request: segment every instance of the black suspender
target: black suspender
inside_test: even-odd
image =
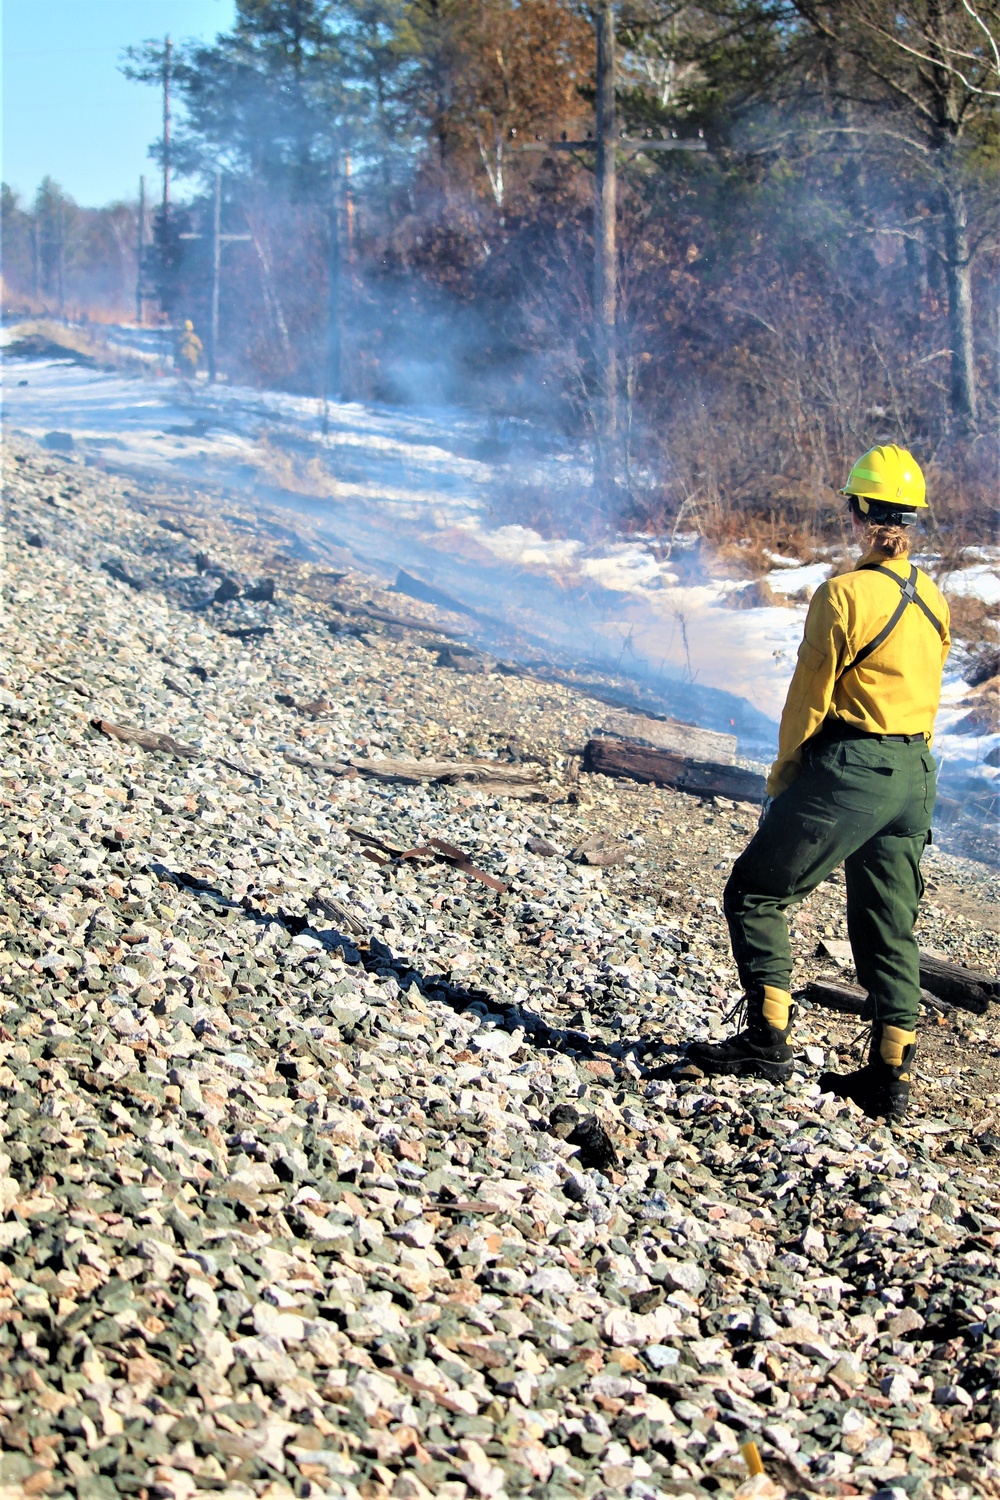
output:
[[[899,603],[890,618],[874,638],[861,649],[851,662],[844,667],[840,676],[860,664],[885,642],[899,622],[910,604],[916,604],[943,640],[945,632],[944,626],[916,591],[917,567],[911,564],[909,578],[904,580],[896,573],[879,563],[863,564],[859,571],[866,570],[876,571],[891,579],[899,587],[902,596]]]

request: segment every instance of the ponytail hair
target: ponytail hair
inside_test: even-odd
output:
[[[909,555],[910,539],[907,526],[881,520],[877,521],[863,514],[855,499],[852,495],[850,505],[852,513],[863,529],[865,551],[881,551],[889,560]]]
[[[870,523],[865,523],[864,529],[866,550],[876,550],[882,552],[890,559],[908,555],[910,548],[910,541],[907,531],[900,526]]]

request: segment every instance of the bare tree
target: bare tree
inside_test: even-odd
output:
[[[847,8],[795,0],[795,7],[817,38],[851,60],[853,67],[841,86],[853,101],[867,106],[839,131],[860,136],[925,182],[941,231],[938,241],[929,241],[926,215],[903,223],[889,232],[919,240],[941,259],[946,278],[950,332],[952,412],[961,420],[975,423],[979,405],[975,355],[972,269],[975,255],[996,232],[996,183],[992,177],[985,184],[977,171],[976,152],[997,142],[1000,125],[1000,4],[995,0],[875,0],[856,0]]]

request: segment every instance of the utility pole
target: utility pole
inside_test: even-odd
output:
[[[342,349],[340,312],[342,259],[341,252],[340,156],[338,151],[331,164],[328,238],[328,298],[326,355],[324,390],[325,401],[340,398],[342,381]]]
[[[64,206],[60,200],[58,207],[57,218],[57,281],[58,313],[61,318],[64,314]]]
[[[616,236],[617,154],[623,151],[638,154],[666,151],[706,152],[705,139],[633,138],[617,135],[615,99],[615,40],[613,0],[598,0],[595,10],[596,38],[596,134],[584,140],[528,141],[520,149],[547,154],[554,152],[594,153],[594,228],[593,341],[597,371],[594,486],[601,504],[613,504],[616,482],[618,437],[617,316],[617,249]]]
[[[614,497],[617,441],[617,367],[616,326],[617,288],[615,111],[615,32],[611,0],[601,0],[596,15],[596,116],[594,262],[594,339],[598,378],[596,437],[595,487],[602,498]]]
[[[354,256],[354,200],[351,181],[352,175],[352,158],[350,152],[346,152],[344,158],[344,210],[347,258],[349,264],[353,264]]]
[[[143,314],[144,288],[143,284],[145,249],[146,196],[145,177],[140,175],[137,234],[136,310],[136,322],[141,327],[143,323]]]
[[[169,215],[170,199],[171,143],[171,77],[172,43],[169,34],[164,41],[162,81],[163,99],[163,187],[162,204],[163,226],[165,234]]]
[[[210,306],[210,318],[208,352],[208,377],[210,385],[215,383],[217,372],[217,352],[219,317],[219,296],[221,249],[221,171],[216,169],[214,181],[212,251],[212,272]]]
[[[37,208],[32,219],[32,277],[33,299],[37,307],[40,298],[41,280],[40,232]]]
[[[211,243],[211,263],[210,306],[207,357],[209,384],[215,384],[217,377],[218,339],[219,333],[219,309],[221,270],[221,252],[224,245],[235,242],[248,242],[253,238],[249,233],[239,234],[222,234],[221,229],[221,170],[217,169],[214,175]],[[196,241],[206,238],[202,232],[187,232],[179,234],[178,239],[184,241]]]

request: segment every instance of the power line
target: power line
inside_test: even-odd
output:
[[[11,51],[4,49],[2,53],[3,61],[38,56],[74,56],[86,53],[99,53],[108,52],[113,49],[109,46],[95,47],[58,49],[34,49],[26,51]],[[121,51],[120,45],[115,44],[114,51],[116,55]]]

